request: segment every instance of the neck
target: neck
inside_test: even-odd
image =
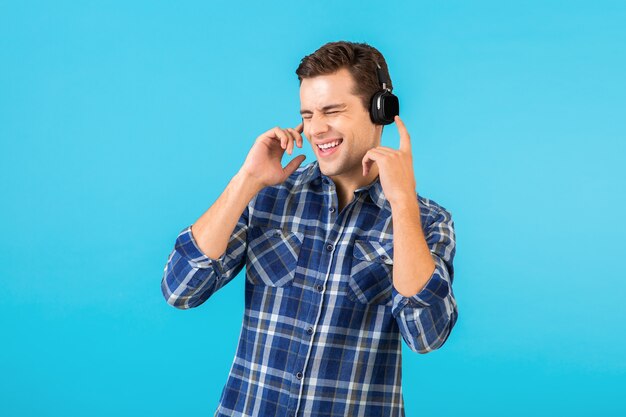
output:
[[[339,211],[352,200],[355,190],[368,185],[375,181],[379,173],[377,165],[373,163],[367,176],[362,176],[362,166],[358,165],[358,172],[352,172],[330,177],[333,181],[337,189],[337,193],[339,202]]]

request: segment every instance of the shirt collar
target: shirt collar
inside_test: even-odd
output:
[[[379,176],[377,176],[375,180],[371,183],[355,190],[355,193],[368,192],[370,198],[379,208],[384,209],[386,208],[391,210],[390,204],[386,198],[383,191]],[[319,162],[316,160],[304,168],[303,172],[300,177],[300,183],[304,185],[314,181],[319,183],[325,179],[329,181],[332,179],[321,173],[319,166]]]

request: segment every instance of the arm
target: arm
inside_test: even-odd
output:
[[[233,177],[224,191],[216,201],[192,226],[185,229],[178,235],[174,249],[169,256],[161,283],[161,290],[168,303],[178,308],[185,309],[195,307],[201,304],[238,274],[245,263],[251,199],[264,187],[281,183],[295,171],[304,159],[304,155],[293,158],[284,168],[280,162],[285,151],[291,154],[294,146],[302,147],[302,123],[295,128],[281,129],[277,127],[269,130],[257,138],[239,172]]]
[[[453,272],[453,260],[456,249],[456,240],[453,221],[449,212],[441,207],[433,205],[428,207],[426,214],[426,224],[422,230],[419,202],[415,199],[415,203],[399,204],[392,208],[392,215],[394,234],[394,280],[392,313],[397,319],[402,336],[409,347],[417,353],[427,353],[441,347],[447,339],[458,317],[457,304],[452,290]]]
[[[249,215],[249,201],[261,190],[239,172],[230,182],[225,190],[211,207],[191,226],[184,229],[177,237],[174,250],[170,254],[164,272],[161,285],[162,292],[168,303],[178,308],[185,309],[196,307],[204,302],[216,291],[232,280],[241,270],[245,263],[246,243]]]
[[[394,119],[400,135],[400,146],[398,150],[380,146],[368,150],[363,159],[363,175],[366,176],[374,163],[378,166],[381,184],[387,199],[391,205],[394,236],[393,295],[392,315],[397,319],[402,336],[412,350],[419,353],[426,353],[441,347],[446,340],[457,319],[457,306],[452,290],[453,268],[453,260],[455,252],[455,240],[454,225],[450,214],[442,207],[433,202],[424,205],[425,213],[421,213],[421,207],[415,193],[416,184],[413,169],[411,139],[406,127],[398,115]],[[422,230],[422,215],[427,219]]]

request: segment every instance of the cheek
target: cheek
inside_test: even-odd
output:
[[[342,123],[341,117],[336,117],[329,120],[328,120],[327,124],[329,128],[330,129],[335,132],[343,132],[342,126],[343,128],[344,124],[345,123]]]

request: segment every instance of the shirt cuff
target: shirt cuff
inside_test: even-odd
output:
[[[450,291],[448,281],[444,278],[447,273],[442,261],[435,257],[432,258],[435,259],[436,267],[432,274],[421,291],[414,295],[409,297],[404,296],[398,292],[394,285],[392,289],[393,304],[392,309],[392,313],[396,318],[406,306],[420,308],[429,307],[433,304],[447,297]]]
[[[222,267],[226,253],[218,258],[212,258],[205,255],[199,247],[191,231],[191,226],[188,226],[179,233],[175,244],[175,248],[188,262],[193,268],[200,269],[214,269],[218,277],[221,276]]]

